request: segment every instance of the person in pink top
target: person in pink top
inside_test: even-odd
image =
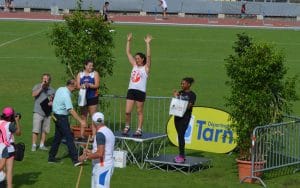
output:
[[[6,144],[8,152],[8,157],[6,160],[5,164],[5,168],[7,184],[7,188],[12,188],[13,184],[13,170],[15,153],[15,149],[13,145],[14,143],[14,135],[20,136],[21,135],[20,122],[21,115],[16,113],[12,107],[6,107],[4,108],[3,108],[0,120],[1,131],[2,137],[1,136],[1,141]]]

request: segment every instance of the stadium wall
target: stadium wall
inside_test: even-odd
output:
[[[237,1],[224,1],[202,0],[167,0],[168,6],[168,12],[176,14],[178,13],[193,14],[230,14],[228,15],[240,14],[240,9],[243,2]],[[296,3],[285,3],[263,2],[248,2],[246,6],[246,13],[252,15],[274,16],[287,17],[293,17],[300,16],[300,4]],[[158,0],[108,0],[110,3],[110,10],[114,12],[146,12],[151,13],[162,12],[158,4]],[[74,10],[76,7],[76,0],[19,0],[15,2],[15,8],[20,8],[43,9],[50,10],[52,6],[56,6],[60,9],[67,9]],[[82,10],[87,10],[91,7],[95,10],[101,10],[105,0],[83,0]]]

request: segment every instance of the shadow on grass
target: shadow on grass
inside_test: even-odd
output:
[[[299,169],[299,166],[296,165],[292,166],[284,167],[272,170],[266,171],[263,175],[263,179],[268,180],[279,177],[283,176],[287,176],[295,173],[294,170]],[[300,180],[297,181],[299,184]]]
[[[189,152],[186,152],[187,157],[188,156],[199,157],[205,157],[204,152],[198,151],[193,151]]]
[[[40,176],[41,172],[27,172],[29,173],[15,174],[13,178],[14,178],[14,187],[16,188],[20,187],[24,185],[31,185],[36,184],[34,183],[38,181],[38,177]]]
[[[56,156],[57,159],[61,160],[69,157],[69,155],[67,145],[65,139],[63,139],[59,146],[59,148],[58,152]],[[54,138],[54,136],[47,138],[47,141],[46,139],[45,145],[49,146],[49,149],[51,149]]]

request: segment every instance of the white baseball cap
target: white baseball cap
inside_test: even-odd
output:
[[[97,112],[93,114],[92,118],[93,122],[98,123],[104,123],[104,117],[103,113],[99,112]]]

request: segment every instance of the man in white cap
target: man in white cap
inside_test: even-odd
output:
[[[97,112],[92,115],[92,120],[96,129],[96,136],[93,143],[93,149],[91,150],[85,149],[83,153],[79,158],[79,161],[84,161],[91,158],[93,167],[92,170],[92,177],[91,188],[110,188],[110,179],[113,173],[114,163],[113,154],[115,142],[115,137],[113,133],[109,128],[105,126],[104,121],[104,116],[101,112]]]

